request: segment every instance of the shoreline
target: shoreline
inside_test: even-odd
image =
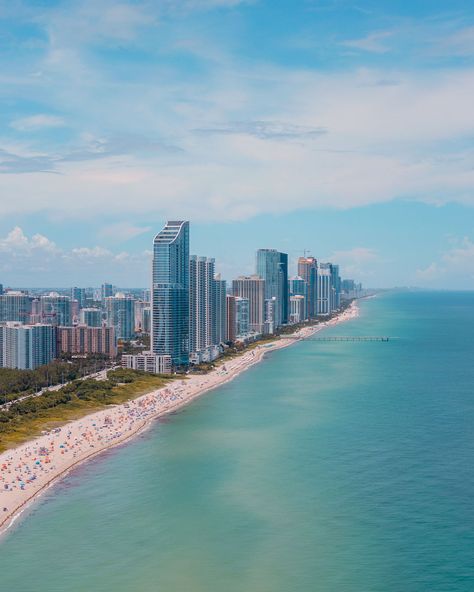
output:
[[[150,427],[154,421],[187,405],[200,396],[231,381],[245,371],[262,361],[268,353],[290,346],[324,329],[358,317],[360,312],[356,300],[347,309],[332,319],[311,327],[304,327],[290,336],[262,344],[222,364],[208,374],[202,375],[193,375],[185,380],[178,379],[166,386],[119,405],[114,405],[68,423],[63,426],[0,454],[0,537],[6,533],[28,508],[46,491],[77,467],[105,451],[126,443]]]

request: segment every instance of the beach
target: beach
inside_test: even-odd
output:
[[[66,424],[15,448],[6,451],[0,455],[0,533],[6,531],[29,505],[43,492],[74,468],[104,451],[127,441],[144,430],[156,419],[182,407],[204,393],[223,385],[262,360],[267,353],[286,347],[299,340],[307,338],[329,326],[333,326],[358,316],[358,304],[354,301],[349,308],[332,319],[314,326],[303,328],[290,336],[263,343],[222,364],[210,373],[203,375],[191,375],[184,380],[177,380],[162,388],[120,405],[115,405]]]

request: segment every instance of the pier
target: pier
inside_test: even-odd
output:
[[[396,338],[387,336],[336,336],[316,337],[300,338],[293,336],[290,335],[286,336],[281,336],[281,339],[291,339],[296,340],[300,339],[309,341],[328,342],[375,342],[373,341],[382,342],[387,342]]]

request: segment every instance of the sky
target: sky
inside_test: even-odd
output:
[[[142,287],[150,284],[150,257],[153,238],[168,218],[191,221],[191,253],[216,257],[216,267],[226,279],[253,272],[256,248],[275,248],[288,253],[292,266],[303,253],[340,264],[342,275],[372,287],[410,286],[474,290],[474,5],[468,0],[157,0],[0,0],[0,282],[6,286],[39,287],[96,286],[106,281],[122,287]]]

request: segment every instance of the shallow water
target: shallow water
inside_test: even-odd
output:
[[[202,397],[184,410],[158,423],[131,444],[108,452],[78,470],[48,492],[0,544],[0,589],[24,592],[62,591],[167,592],[333,592],[471,592],[474,588],[474,471],[473,467],[474,371],[474,293],[412,293],[391,293],[361,303],[361,317],[327,331],[325,335],[392,335],[400,338],[386,343],[334,343],[306,342],[278,352],[231,383]]]

